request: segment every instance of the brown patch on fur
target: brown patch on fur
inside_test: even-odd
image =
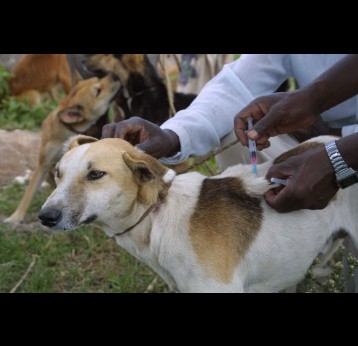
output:
[[[232,279],[233,273],[239,262],[244,256],[259,230],[261,226],[262,216],[263,212],[260,203],[260,199],[249,196],[246,192],[240,179],[236,178],[224,178],[222,179],[205,179],[202,185],[199,198],[194,212],[191,217],[189,233],[194,250],[201,264],[209,273],[213,278],[224,283],[229,283]]]
[[[276,158],[272,163],[277,164],[285,161],[290,157],[299,155],[308,150],[324,146],[324,144],[323,143],[315,142],[309,142],[300,145],[282,154]]]
[[[171,169],[178,173],[179,173],[183,172],[187,170],[189,166],[189,160],[187,160],[183,162],[175,165],[164,165]]]

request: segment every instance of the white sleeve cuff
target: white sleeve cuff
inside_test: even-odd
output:
[[[342,127],[342,137],[345,137],[351,134],[358,132],[358,125],[350,125]]]

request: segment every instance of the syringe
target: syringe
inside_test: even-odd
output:
[[[257,162],[256,147],[256,143],[254,140],[248,139],[249,148],[250,156],[250,160],[252,165],[252,169],[254,174],[257,175]],[[253,128],[253,121],[252,117],[247,119],[248,123],[248,130],[254,129]]]

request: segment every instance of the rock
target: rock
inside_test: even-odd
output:
[[[22,176],[26,175],[26,170],[29,169],[32,171],[36,168],[40,143],[40,132],[35,132],[18,130],[10,131],[0,130],[0,183],[8,183],[17,176]]]
[[[8,68],[8,69],[12,69],[15,65],[20,59],[21,57],[25,55],[26,54],[0,54],[0,66],[4,66]]]

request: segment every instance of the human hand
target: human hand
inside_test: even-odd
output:
[[[131,117],[130,119],[121,121],[121,122],[105,125],[102,130],[102,138],[121,138],[137,146],[137,148],[156,158],[167,157],[172,156],[180,150],[179,138],[175,133],[169,130],[163,130],[157,125],[139,117]]]
[[[292,92],[277,93],[270,95],[260,97],[254,100],[237,114],[234,119],[235,125],[235,132],[240,141],[243,145],[247,145],[248,141],[248,136],[252,139],[256,141],[256,145],[258,150],[264,149],[270,146],[269,138],[279,134],[288,133],[305,128],[313,124],[320,113],[309,93],[299,90]],[[254,128],[246,134],[246,122],[249,117],[253,118],[255,123]]]
[[[273,177],[283,179],[287,179],[287,185],[282,187],[274,188],[267,191],[264,196],[267,203],[273,208],[279,212],[289,212],[302,209],[323,209],[337,192],[339,188],[335,182],[335,176],[333,168],[324,147],[317,148],[308,150],[301,154],[289,158],[281,163],[275,164],[270,168],[266,176],[269,181]]]
[[[295,131],[289,134],[296,138],[296,140],[300,143],[309,139],[315,137],[322,135],[330,135],[341,136],[341,129],[339,128],[334,129],[329,127],[324,121],[323,121],[321,116],[318,116],[314,123],[308,127]]]

